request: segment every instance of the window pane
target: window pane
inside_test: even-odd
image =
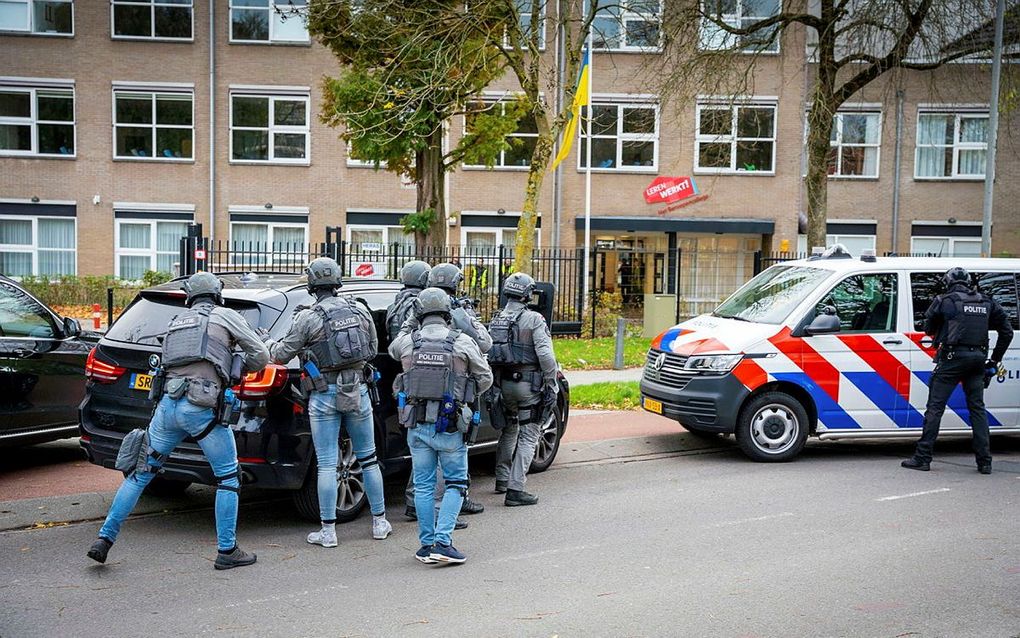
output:
[[[116,135],[117,143],[117,156],[124,157],[152,157],[152,129],[148,128],[126,127],[117,127]]]
[[[303,10],[296,10],[288,6],[288,2],[277,2],[277,11],[273,11],[273,40],[278,41],[308,41],[309,37],[306,26]]]
[[[780,0],[743,0],[742,4],[743,14],[745,16],[761,18],[774,15],[779,12]]]
[[[72,4],[68,2],[50,2],[35,0],[34,5],[34,30],[38,33],[72,33]]]
[[[181,237],[187,236],[188,224],[184,222],[157,222],[157,251],[173,251],[175,254],[179,247]]]
[[[6,336],[19,337],[53,337],[55,333],[52,321],[47,312],[34,300],[26,293],[9,285],[0,285],[0,328]]]
[[[737,137],[752,138],[770,138],[773,134],[773,124],[774,110],[770,108],[752,108],[742,107],[738,109],[737,126],[738,130]]]
[[[192,125],[192,100],[190,96],[171,96],[161,95],[156,97],[156,122],[160,124],[183,125]]]
[[[251,97],[234,97],[232,102],[233,108],[233,126],[256,127],[268,127],[269,121],[269,102],[268,98]]]
[[[737,146],[736,169],[748,171],[772,171],[772,154],[773,142],[738,142]]]
[[[979,289],[999,303],[1009,318],[1014,329],[1020,329],[1018,322],[1018,302],[1016,278],[1013,273],[996,273],[977,273],[976,278]]]
[[[267,10],[232,9],[232,39],[237,40],[244,40],[269,41],[269,14]]]
[[[268,226],[264,224],[232,224],[232,239],[235,243],[240,242],[256,244],[261,244],[264,248],[268,241]]]
[[[58,121],[62,121],[69,122],[73,121],[73,99],[70,95],[39,92],[37,95],[37,116],[39,120]]]
[[[700,118],[699,133],[703,135],[730,135],[732,131],[732,112],[728,109],[723,109],[705,108],[700,111]]]
[[[988,131],[988,118],[961,118],[960,123],[960,141],[966,143],[987,143],[988,139],[987,135]]]
[[[155,9],[155,28],[157,37],[176,38],[190,38],[192,34],[192,9],[187,7],[157,7]]]
[[[842,114],[842,142],[855,144],[872,143],[868,139],[868,123],[872,116],[861,114]]]
[[[159,156],[166,158],[192,158],[192,130],[175,128],[171,129],[157,128],[156,133],[157,152]]]
[[[953,241],[952,252],[952,256],[957,257],[981,257],[981,240],[969,240],[957,239]]]
[[[29,92],[16,92],[2,91],[0,94],[0,117],[18,117],[27,118],[31,117],[31,97]]]
[[[617,131],[617,125],[616,123],[618,110],[616,106],[601,106],[595,105],[593,109],[592,131],[594,135],[616,135]]]
[[[152,123],[152,98],[148,96],[130,95],[118,95],[116,99],[116,122],[120,124],[148,124]]]
[[[626,45],[633,47],[644,47],[653,48],[659,46],[659,24],[657,21],[645,20],[630,20],[625,22],[626,32]]]
[[[304,240],[305,232],[303,228],[276,227],[273,232],[274,240],[273,239],[274,249],[283,250],[299,251],[304,250]]]
[[[479,249],[494,248],[496,245],[496,233],[493,231],[470,231],[465,233],[465,241],[466,247]]]
[[[39,145],[38,152],[48,154],[70,155],[74,154],[74,127],[71,125],[62,125],[40,124],[38,127]]]
[[[949,175],[951,170],[952,154],[951,149],[945,149],[941,147],[920,147],[917,149],[916,172],[919,177],[943,177]]]
[[[275,100],[274,105],[274,122],[276,125],[297,126],[302,126],[306,124],[306,103],[302,100]]]
[[[19,245],[32,246],[32,222],[29,220],[8,220],[0,220],[0,245]]]
[[[816,313],[821,313],[827,305],[835,308],[843,332],[879,332],[895,330],[896,292],[896,276],[888,273],[878,275],[857,275],[847,278],[822,299],[816,308]]]
[[[145,6],[121,5],[114,5],[114,34],[125,36],[151,36],[151,7]]]
[[[39,275],[48,275],[52,276],[65,275],[72,275],[76,273],[75,262],[75,253],[70,251],[57,251],[39,250],[38,265]]]
[[[657,16],[661,13],[660,0],[628,0],[625,4],[630,11],[641,14],[645,16]]]
[[[986,151],[982,150],[962,150],[959,155],[958,170],[958,175],[977,176],[983,176],[985,172],[986,158]]]
[[[25,30],[29,29],[28,6],[25,2],[0,2],[0,29],[9,30]]]
[[[351,230],[351,237],[350,241],[353,249],[356,252],[365,249],[362,247],[366,244],[376,244],[381,245],[383,242],[383,229],[364,229],[362,230]]]
[[[151,258],[147,256],[130,256],[122,255],[119,257],[120,265],[120,278],[130,280],[134,280],[141,279],[146,271],[150,269]]]
[[[306,135],[302,133],[297,134],[274,134],[274,158],[301,159],[305,157],[305,153]]]
[[[622,142],[622,166],[645,166],[649,167],[653,165],[654,155],[654,142]]]
[[[596,17],[592,23],[593,35],[593,48],[618,48],[620,45],[620,24],[616,17]]]
[[[911,249],[912,253],[924,256],[950,256],[949,242],[948,238],[912,238]]]
[[[177,253],[162,254],[162,253],[157,255],[157,261],[156,270],[163,273],[174,274],[174,264],[179,261],[179,257]]]
[[[9,252],[0,250],[0,274],[8,276],[25,276],[32,275],[32,253]]]
[[[263,131],[235,130],[233,133],[233,159],[252,160],[268,160],[268,131]]]
[[[0,150],[31,151],[31,126],[18,126],[14,125],[0,124]]]
[[[873,147],[842,147],[842,158],[841,175],[877,176],[877,161],[878,149]]]
[[[698,165],[702,168],[730,168],[731,164],[731,145],[728,143],[699,143],[699,160]]]
[[[616,168],[616,140],[612,139],[608,140],[595,138],[592,148],[592,168]]]
[[[526,133],[537,134],[537,124],[533,115],[525,114],[518,121],[516,133]]]
[[[512,147],[504,152],[504,166],[529,166],[536,144],[537,138],[531,137],[526,138],[508,138]]]
[[[918,121],[918,144],[952,144],[954,135],[953,130],[953,125],[951,117],[943,114],[920,114]]]
[[[270,0],[231,0],[231,4],[235,6],[250,7],[269,7],[270,3]]]
[[[655,110],[647,108],[623,108],[623,133],[638,133],[655,134]]]
[[[119,226],[119,248],[144,249],[150,249],[151,229],[149,224],[135,224],[121,223]]]

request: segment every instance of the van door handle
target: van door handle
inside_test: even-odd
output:
[[[900,345],[902,344],[902,340],[898,339],[889,338],[882,341],[883,345]]]

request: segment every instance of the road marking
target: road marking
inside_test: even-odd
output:
[[[916,492],[899,495],[888,496],[875,499],[877,502],[890,501],[926,495],[947,492],[951,491],[950,488],[940,488],[938,489]]]
[[[762,516],[758,517],[748,518],[731,521],[727,521],[713,524],[708,527],[710,528],[714,528],[739,525],[756,522],[775,519],[795,516],[794,512],[784,512],[782,513]]]

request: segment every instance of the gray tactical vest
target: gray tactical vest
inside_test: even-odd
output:
[[[984,348],[988,346],[988,334],[990,317],[993,307],[991,302],[983,295],[975,291],[955,291],[945,296],[955,306],[955,314],[947,323],[945,345],[952,346],[971,346]]]
[[[370,337],[363,325],[363,318],[356,310],[353,301],[340,297],[330,297],[313,305],[313,310],[319,314],[323,321],[324,338],[308,347],[314,357],[318,368],[323,372],[340,370],[368,360],[375,354],[371,352]]]
[[[509,311],[504,308],[495,315],[490,323],[489,332],[492,342],[492,347],[487,354],[489,364],[504,366],[537,366],[539,362],[534,346],[533,333],[531,329],[521,329],[518,322],[528,308],[523,308],[513,311]]]
[[[413,311],[414,306],[414,302],[420,293],[422,289],[409,287],[401,290],[397,295],[392,305],[387,309],[386,322],[388,337],[391,343],[398,335],[404,322],[410,315]]]
[[[462,333],[457,330],[450,330],[444,339],[427,339],[418,331],[412,333],[413,349],[409,357],[405,358],[405,371],[402,376],[403,391],[409,405],[415,406],[415,421],[421,423],[435,423],[444,403],[452,400],[454,406],[446,406],[448,412],[457,409],[466,402],[474,401],[474,397],[468,395],[468,371],[466,359],[454,355],[454,344]]]
[[[169,371],[202,362],[211,364],[223,385],[231,385],[230,372],[232,364],[231,336],[223,326],[210,322],[210,316],[215,307],[212,303],[200,303],[173,318],[169,324],[168,331],[162,345],[162,364]]]

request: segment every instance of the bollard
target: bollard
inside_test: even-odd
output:
[[[99,330],[101,326],[101,311],[100,304],[96,303],[92,305],[93,330]]]
[[[111,287],[107,287],[107,327],[112,326],[114,318],[113,316],[114,312],[114,289]]]
[[[613,367],[614,370],[620,370],[624,368],[624,344],[625,322],[624,318],[618,316],[617,321],[616,332],[615,353]]]

